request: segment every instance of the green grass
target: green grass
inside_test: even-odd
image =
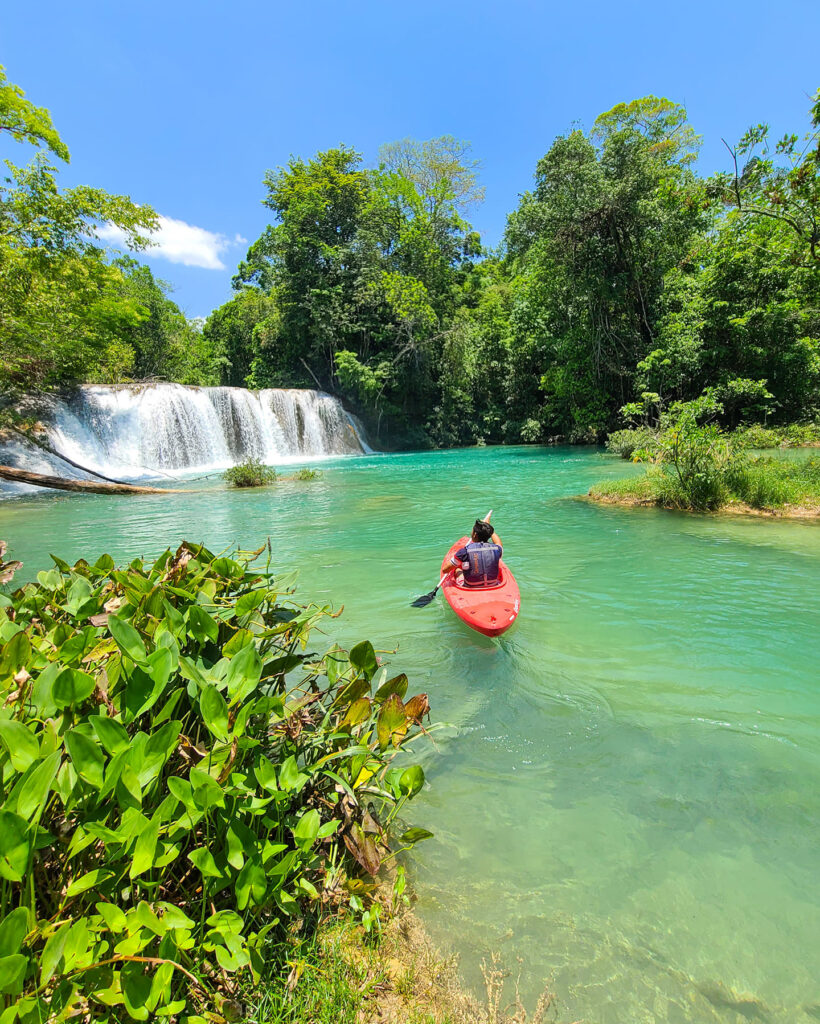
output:
[[[292,479],[299,481],[311,481],[320,478],[322,475],[322,471],[308,468],[301,468],[293,475]]]
[[[729,484],[733,497],[759,509],[778,509],[787,505],[796,506],[812,506],[820,502],[820,457],[803,460],[779,459],[768,455],[746,460],[738,469],[729,474]]]
[[[483,1020],[465,1015],[435,999],[417,974],[414,962],[416,951],[405,947],[401,929],[388,926],[389,937],[375,943],[366,939],[350,917],[342,920],[321,923],[317,930],[291,944],[281,943],[271,946],[266,955],[266,975],[258,987],[249,987],[235,996],[242,1009],[241,1019],[259,1024],[356,1024],[378,1020],[388,1024],[484,1024]],[[421,980],[425,996],[419,997],[419,984]]]
[[[591,497],[599,499],[624,500],[633,500],[637,502],[648,502],[652,503],[657,501],[658,491],[656,480],[656,472],[651,470],[643,475],[622,479],[603,481],[594,485],[589,492]]]
[[[344,927],[338,926],[327,930],[321,939],[315,935],[291,946],[279,945],[270,950],[266,966],[270,973],[259,987],[246,993],[243,1002],[246,1012],[243,1019],[265,1024],[298,1024],[309,1021],[313,1024],[357,1024],[362,1007],[373,988],[383,980],[383,975],[370,952],[363,946],[364,954],[361,960],[350,955],[350,939]]]
[[[743,458],[725,473],[708,480],[709,494],[700,496],[702,507],[716,510],[732,502],[743,503],[755,509],[776,511],[785,507],[812,508],[820,505],[820,458],[798,459],[759,456]],[[631,478],[601,482],[590,489],[590,497],[602,500],[655,504],[659,506],[685,509],[692,508],[692,503],[672,474],[652,465],[645,474]]]

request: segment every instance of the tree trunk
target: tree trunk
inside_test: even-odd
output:
[[[57,458],[93,477],[115,484],[123,484],[126,482],[108,477],[96,471],[82,465],[56,450],[49,444],[35,437],[31,434],[12,426],[10,429],[21,437],[27,442],[36,446]]]
[[[83,480],[76,480],[44,475],[7,466],[0,465],[0,478],[15,482],[55,489],[74,491],[82,493],[119,494],[160,494],[183,493],[183,490],[163,489],[120,483],[111,483]]]

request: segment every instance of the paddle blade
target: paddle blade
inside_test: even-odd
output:
[[[420,596],[412,602],[411,607],[424,607],[433,601],[439,588],[437,587],[427,594]]]

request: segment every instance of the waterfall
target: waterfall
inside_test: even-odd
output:
[[[55,401],[48,426],[52,447],[76,461],[107,476],[129,478],[166,473],[172,475],[223,469],[252,457],[270,465],[332,455],[369,453],[360,424],[332,396],[310,389],[270,389],[256,391],[227,387],[189,387],[176,384],[155,384],[143,386],[83,386],[65,400]],[[63,466],[53,460],[51,470],[67,475]],[[14,464],[21,465],[20,452],[14,451]],[[28,464],[33,468],[34,454],[29,452]]]

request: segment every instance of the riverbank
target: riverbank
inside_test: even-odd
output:
[[[800,519],[812,518],[820,514],[820,458],[793,459],[768,456],[731,458],[722,463],[715,459],[675,469],[673,465],[652,465],[641,475],[598,482],[589,489],[587,497],[593,501],[630,506],[650,506],[677,510]]]
[[[321,925],[312,937],[283,951],[276,982],[249,994],[242,1007],[246,1017],[262,1024],[290,1024],[294,1021],[310,1021],[314,1024],[542,1024],[548,1010],[558,1011],[554,995],[545,988],[530,1014],[522,1003],[516,986],[507,984],[510,974],[497,955],[489,955],[482,965],[484,991],[480,1000],[464,988],[458,976],[458,956],[439,951],[415,913],[407,908],[386,921],[378,938],[371,938],[352,919],[330,920]]]
[[[578,495],[579,500],[602,504],[636,508],[641,507],[663,508],[672,511],[694,511],[664,499],[662,495],[654,494],[645,477],[640,477],[634,480],[609,481],[593,486],[586,495]],[[766,508],[756,507],[740,500],[730,500],[718,509],[711,510],[711,514],[749,516],[761,518],[802,520],[820,517],[820,501],[812,503]]]

